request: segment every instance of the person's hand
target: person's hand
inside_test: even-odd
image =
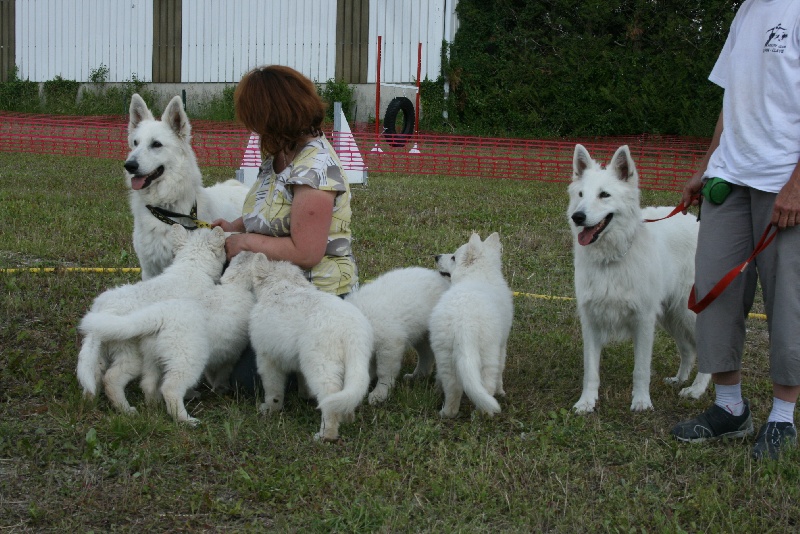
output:
[[[232,260],[232,258],[242,251],[249,250],[247,247],[247,241],[249,238],[250,234],[244,233],[233,233],[226,238],[225,245],[226,256],[228,261]]]
[[[684,186],[681,199],[684,206],[682,212],[685,216],[689,207],[698,205],[700,201],[700,192],[702,188],[702,182],[703,172],[697,172],[688,180]]]
[[[791,179],[785,184],[776,197],[771,218],[771,222],[781,229],[792,227],[800,224],[800,178],[794,175]]]
[[[235,221],[231,222],[224,219],[217,219],[210,223],[212,228],[216,227],[220,227],[226,232],[239,232],[243,231],[243,228],[239,228],[240,218]]]

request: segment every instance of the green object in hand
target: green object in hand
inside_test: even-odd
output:
[[[732,190],[731,184],[719,177],[715,177],[707,180],[704,185],[701,192],[704,197],[709,201],[715,204],[722,204]]]

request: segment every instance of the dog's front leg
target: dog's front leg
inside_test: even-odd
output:
[[[583,389],[581,396],[573,407],[575,413],[589,413],[593,412],[599,395],[599,389],[600,381],[599,372],[602,343],[600,338],[596,333],[598,330],[589,323],[588,319],[581,318],[582,328],[584,366]]]
[[[273,359],[266,354],[257,352],[256,354],[257,368],[262,381],[265,396],[264,401],[259,407],[259,412],[263,414],[269,414],[276,413],[282,410],[284,404],[285,386],[287,378],[287,373],[280,368]]]
[[[634,349],[634,361],[633,384],[631,411],[641,411],[653,409],[649,391],[653,345],[655,329],[655,317],[647,317],[640,320],[635,332],[633,341]]]

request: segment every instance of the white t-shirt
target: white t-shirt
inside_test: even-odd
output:
[[[800,159],[800,2],[789,0],[747,0],[738,10],[721,53],[708,79],[725,89],[723,100],[723,130],[719,145],[710,159],[706,176],[722,178],[732,183],[751,187],[763,191],[777,193],[787,181]]]

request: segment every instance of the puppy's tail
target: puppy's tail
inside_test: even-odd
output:
[[[101,352],[103,349],[101,340],[92,334],[87,334],[84,338],[78,358],[76,373],[85,395],[96,396],[97,388],[102,373],[101,366]]]
[[[372,354],[372,343],[371,328],[367,322],[365,327],[370,334],[369,336],[359,335],[360,342],[352,346],[346,357],[344,373],[344,381],[342,390],[328,396],[319,402],[318,409],[326,411],[330,411],[344,415],[352,414],[362,401],[366,394],[370,384],[369,365]],[[352,340],[357,339],[353,336]]]
[[[456,371],[462,383],[464,391],[470,400],[476,405],[477,409],[490,415],[501,412],[500,405],[494,397],[484,388],[481,377],[481,359],[479,354],[477,348],[473,346],[467,347],[457,347],[454,352],[456,356]]]
[[[90,337],[94,337],[102,341],[123,341],[155,333],[162,328],[164,321],[163,313],[150,313],[147,307],[123,316],[100,312],[89,312],[82,320],[78,329],[84,334]]]

